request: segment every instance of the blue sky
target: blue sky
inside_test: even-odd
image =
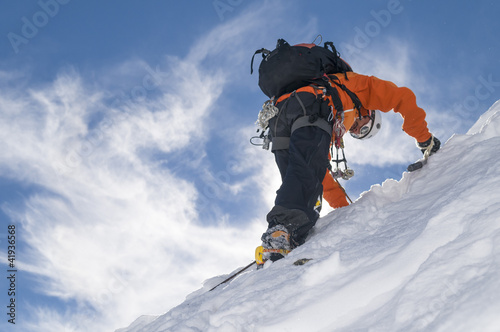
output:
[[[318,34],[334,42],[355,71],[384,78],[414,90],[419,104],[428,112],[429,129],[444,142],[454,134],[463,134],[499,97],[500,87],[498,2],[492,1],[360,1],[356,2],[308,1],[113,1],[44,0],[11,2],[0,4],[0,138],[3,144],[0,159],[0,250],[3,274],[7,275],[7,225],[16,225],[17,308],[17,330],[58,331],[110,330],[127,325],[141,314],[161,314],[180,302],[207,277],[228,272],[251,261],[280,180],[271,154],[249,144],[249,138],[255,134],[257,113],[265,99],[257,84],[258,77],[249,73],[251,55],[261,47],[272,48],[280,37],[292,43],[312,42]],[[420,157],[413,140],[400,131],[401,119],[391,112],[383,117],[384,130],[372,140],[362,143],[346,139],[346,159],[357,174],[344,185],[352,198],[389,178],[399,180],[407,165]],[[0,329],[9,326],[3,313]],[[2,304],[11,299],[2,291]],[[6,277],[0,287],[7,290]]]

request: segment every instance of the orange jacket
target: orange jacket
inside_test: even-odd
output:
[[[426,113],[416,103],[416,98],[413,92],[409,89],[405,87],[399,87],[389,81],[382,80],[373,76],[369,76],[348,72],[346,80],[344,74],[340,74],[334,75],[339,78],[340,82],[357,95],[361,102],[364,108],[372,110],[379,110],[383,112],[388,112],[392,109],[403,117],[403,130],[409,135],[413,137],[419,142],[423,142],[429,139],[431,135],[428,129],[425,119]],[[345,194],[336,181],[327,172],[323,182],[324,189],[323,194],[324,199],[328,202],[331,207],[336,208],[348,205]],[[354,122],[357,112],[353,110],[353,103],[347,93],[338,88],[339,93],[345,112],[344,124],[348,131]]]

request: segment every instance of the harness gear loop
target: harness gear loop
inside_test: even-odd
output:
[[[268,150],[271,142],[271,140],[269,132],[269,128],[268,128],[264,130],[259,130],[258,128],[257,133],[261,132],[259,136],[254,136],[250,138],[250,143],[255,146],[262,146],[263,149]],[[255,140],[256,140],[258,139],[262,140],[262,143],[256,143]]]
[[[319,45],[320,44],[322,43],[323,38],[321,34],[318,34],[314,40],[313,40],[312,44]],[[319,38],[319,40],[318,44],[316,44],[317,39],[318,40]]]

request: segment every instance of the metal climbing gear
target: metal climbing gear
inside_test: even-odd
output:
[[[255,146],[262,146],[263,149],[268,150],[270,146],[271,140],[269,132],[269,129],[263,130],[257,129],[257,133],[261,132],[259,136],[254,136],[250,138],[250,143]],[[258,143],[254,141],[256,140],[260,140],[258,139],[262,140],[262,143]]]
[[[331,154],[332,160],[335,164],[336,167],[331,171],[332,176],[336,179],[341,178],[345,180],[348,180],[354,176],[354,171],[347,166],[347,161],[345,156],[343,139],[340,139],[340,143],[338,147],[335,145],[336,152],[335,155],[335,159],[333,159],[333,144],[331,147]],[[339,150],[341,153],[341,158],[339,155]],[[341,164],[343,164],[343,168],[341,168]]]
[[[271,142],[269,131],[269,120],[276,116],[280,110],[274,105],[274,99],[270,99],[265,102],[262,107],[261,111],[259,113],[256,123],[261,128],[257,130],[257,134],[259,131],[261,132],[259,136],[255,136],[250,139],[251,145],[262,146],[263,149],[268,150]],[[253,141],[257,139],[261,139],[263,143],[256,143]]]
[[[267,129],[267,128],[269,124],[269,120],[274,117],[278,114],[279,110],[275,105],[274,107],[274,101],[272,98],[271,100],[267,100],[263,105],[261,110],[258,115],[258,118],[256,122],[263,130]]]

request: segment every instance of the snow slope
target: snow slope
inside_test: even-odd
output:
[[[206,281],[203,288],[188,296],[186,301],[160,317],[142,317],[128,328],[118,330],[122,332],[158,331],[462,331],[500,331],[500,211],[500,101],[481,117],[466,135],[454,135],[444,146],[439,153],[431,157],[425,168],[410,174],[404,173],[401,181],[387,180],[381,185],[375,185],[351,206],[336,210],[320,220],[308,242],[291,253],[287,258],[266,266],[264,270],[247,272],[209,293],[208,290],[227,276],[216,277]],[[293,262],[301,258],[314,258],[304,265],[296,267]]]

